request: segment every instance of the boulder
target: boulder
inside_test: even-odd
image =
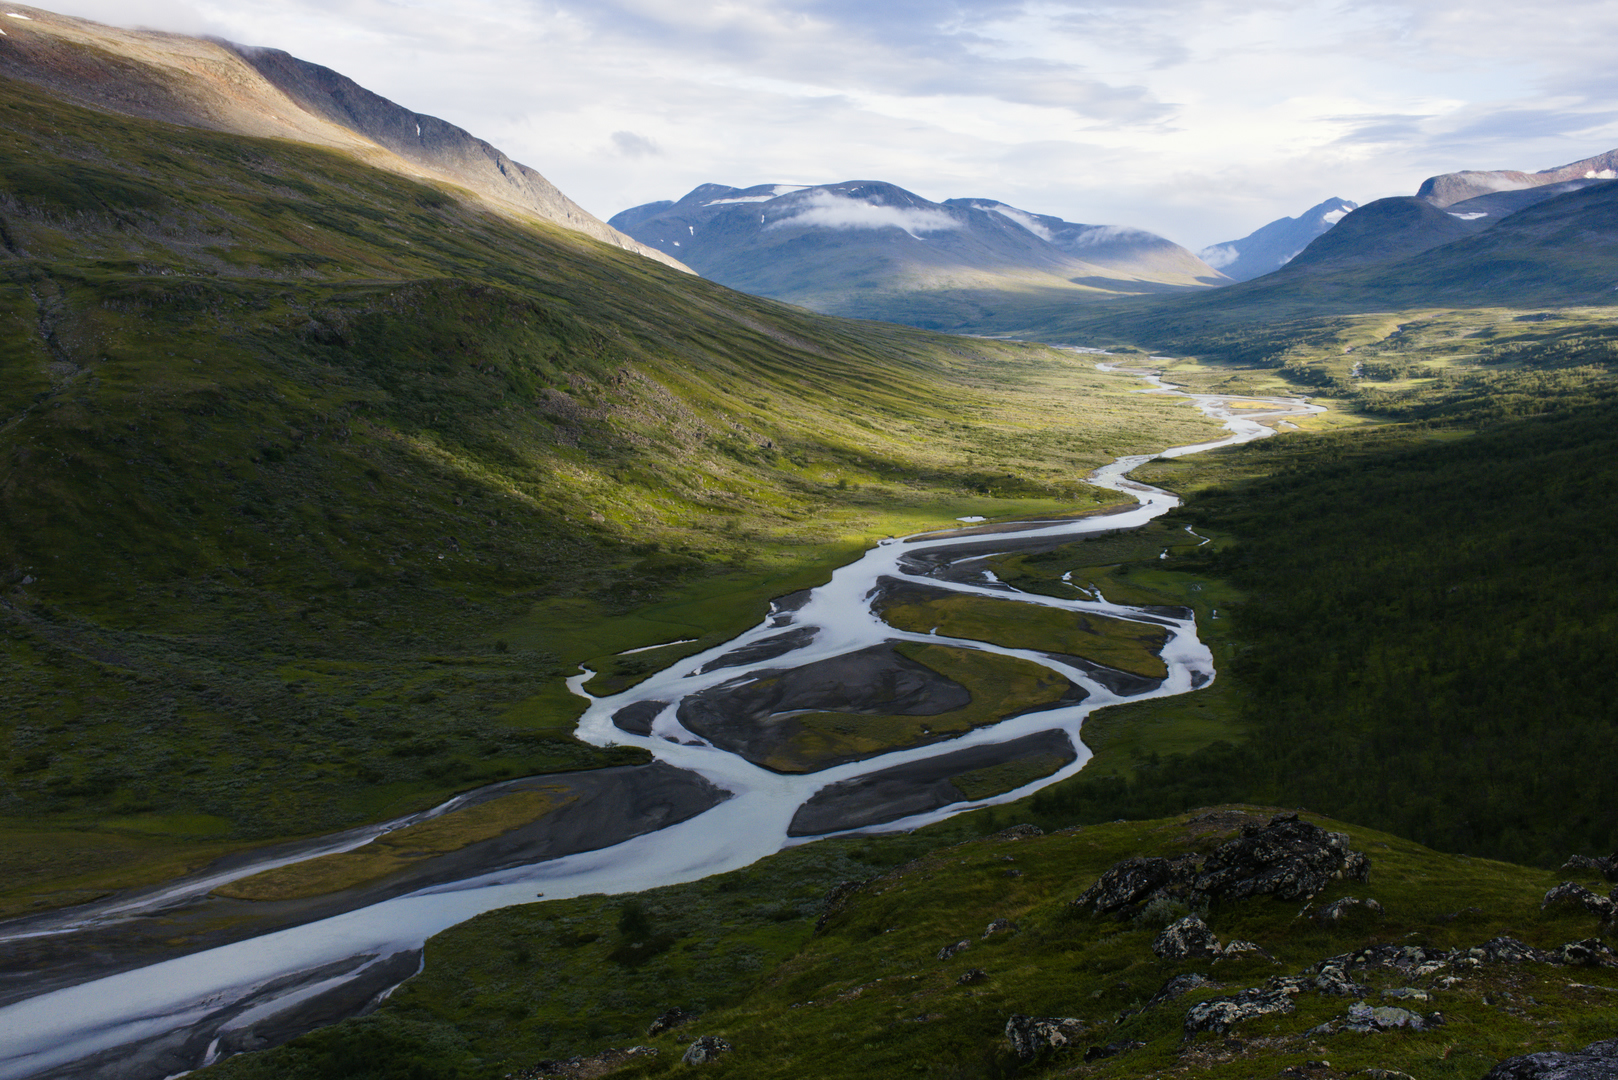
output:
[[[974,985],[987,981],[989,977],[987,972],[979,968],[972,968],[963,973],[957,980],[957,985]]]
[[[1015,933],[1018,929],[1015,923],[1008,919],[1001,918],[990,921],[981,937],[986,938],[998,933]]]
[[[1372,1006],[1360,1001],[1350,1007],[1343,1030],[1365,1033],[1405,1028],[1416,1031],[1426,1030],[1431,1025],[1428,1019],[1406,1009],[1390,1006]]]
[[[1074,1018],[1038,1017],[1016,1014],[1007,1019],[1005,1034],[1018,1058],[1024,1061],[1031,1061],[1046,1049],[1061,1049],[1074,1044],[1084,1031],[1086,1026],[1083,1021]]]
[[[1363,911],[1379,917],[1385,913],[1382,905],[1374,899],[1362,899],[1354,897],[1343,897],[1333,902],[1315,914],[1315,921],[1321,926],[1329,928],[1338,925],[1358,911]]]
[[[1183,1026],[1186,1038],[1204,1030],[1223,1034],[1236,1024],[1262,1015],[1291,1013],[1295,1008],[1291,994],[1285,990],[1271,990],[1252,988],[1232,996],[1212,999],[1192,1005],[1186,1015]]]
[[[648,1037],[653,1037],[688,1023],[698,1018],[696,1014],[689,1013],[678,1007],[673,1007],[659,1014],[648,1028],[646,1033]]]
[[[1273,956],[1266,950],[1255,942],[1238,940],[1226,943],[1220,953],[1221,957],[1233,958],[1246,953],[1255,953],[1273,961]]]
[[[1206,987],[1220,988],[1218,984],[1203,975],[1196,973],[1185,973],[1169,979],[1146,1004],[1145,1008],[1150,1009],[1158,1005],[1172,1001],[1192,991]]]
[[[734,1049],[728,1042],[716,1036],[704,1035],[697,1038],[690,1044],[682,1058],[684,1064],[698,1065],[714,1062],[722,1055]]]
[[[1159,857],[1134,857],[1115,864],[1072,903],[1079,909],[1091,908],[1096,915],[1117,912],[1127,915],[1146,903],[1152,896],[1175,880],[1177,867],[1167,859]]]
[[[1361,996],[1368,992],[1366,987],[1355,982],[1348,976],[1343,965],[1326,961],[1317,966],[1309,983],[1310,987],[1321,994],[1336,996]]]
[[[1572,855],[1563,866],[1562,870],[1579,869],[1587,870],[1598,873],[1610,882],[1618,882],[1618,852],[1614,852],[1611,856],[1589,858],[1581,855]]]
[[[936,955],[940,962],[947,961],[960,952],[972,946],[970,940],[962,940],[950,945],[947,945],[940,949]]]
[[[1590,938],[1575,942],[1567,943],[1549,952],[1548,958],[1551,962],[1570,966],[1593,967],[1618,967],[1618,954],[1598,938]]]
[[[1512,1058],[1499,1063],[1485,1076],[1483,1080],[1618,1080],[1618,1039],[1595,1042],[1575,1052],[1545,1051]]]
[[[1160,958],[1173,961],[1218,955],[1220,948],[1219,943],[1213,933],[1199,917],[1192,915],[1178,920],[1160,932],[1151,944],[1152,951]]]
[[[1579,906],[1604,921],[1613,921],[1618,914],[1618,905],[1610,898],[1601,896],[1582,885],[1569,881],[1565,881],[1545,893],[1541,906],[1542,911],[1553,904]]]
[[[1292,815],[1276,815],[1267,825],[1247,825],[1240,836],[1223,844],[1208,856],[1192,886],[1194,893],[1213,900],[1230,901],[1269,894],[1284,900],[1309,900],[1331,881],[1346,878],[1367,882],[1371,865],[1363,853],[1350,851],[1347,834],[1329,832]]]

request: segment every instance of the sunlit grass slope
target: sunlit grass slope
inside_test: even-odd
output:
[[[505,776],[636,759],[571,739],[578,703],[560,684],[575,662],[594,659],[619,685],[679,652],[603,660],[627,648],[692,637],[707,645],[757,619],[768,597],[810,584],[877,536],[946,524],[958,516],[1087,508],[1100,498],[1078,478],[1112,454],[1204,438],[1209,425],[1185,406],[1146,399],[1053,351],[825,318],[738,294],[547,224],[520,225],[467,208],[452,190],[422,186],[319,149],[115,117],[64,105],[25,85],[0,83],[0,679],[0,811],[10,835],[1,876],[15,905],[78,899],[156,865],[253,839],[319,831],[418,807],[452,791]]]

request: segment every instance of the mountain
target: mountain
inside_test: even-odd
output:
[[[824,312],[954,330],[974,328],[989,316],[1009,317],[1035,303],[1068,304],[1129,294],[1203,288],[1227,280],[1185,248],[1138,229],[1070,223],[1054,217],[1029,213],[993,200],[954,199],[938,204],[889,183],[869,181],[812,186],[769,184],[740,189],[714,184],[703,184],[679,200],[636,206],[613,217],[609,224],[725,285]]]
[[[1243,238],[1210,246],[1196,253],[1201,259],[1233,280],[1244,281],[1272,272],[1292,260],[1317,237],[1328,231],[1348,214],[1358,208],[1357,203],[1334,197],[1322,202],[1295,218],[1289,217],[1271,222]]]
[[[490,144],[441,119],[405,109],[333,71],[274,50],[144,30],[123,30],[26,6],[12,5],[5,38],[0,39],[0,73],[45,88],[58,98],[124,114],[236,134],[286,139],[341,150],[371,165],[406,177],[442,180],[475,194],[486,205],[519,218],[537,218],[672,265],[679,262],[641,245],[584,211],[535,170],[512,160]]]
[[[1518,190],[1585,179],[1618,179],[1618,149],[1566,165],[1533,173],[1510,170],[1479,171],[1469,170],[1430,177],[1421,184],[1416,196],[1443,208],[1470,198],[1497,192]]]

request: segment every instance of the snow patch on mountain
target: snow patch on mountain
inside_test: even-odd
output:
[[[735,204],[767,202],[786,194],[806,189],[803,185],[774,185],[770,193],[716,199],[704,203],[703,206],[711,206]]]
[[[843,198],[826,191],[815,191],[800,204],[802,208],[770,222],[765,228],[772,230],[790,226],[817,226],[840,229],[869,229],[898,228],[919,239],[922,234],[960,229],[964,223],[944,211],[878,205],[858,199]]]

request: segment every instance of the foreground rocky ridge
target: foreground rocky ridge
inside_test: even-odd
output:
[[[946,1076],[1309,1077],[1525,1078],[1602,1076],[1618,977],[1609,929],[1555,873],[1436,853],[1391,836],[1303,814],[1227,806],[1162,820],[1070,828],[1047,834],[1029,825],[941,848],[932,845],[972,827],[970,819],[935,827],[933,835],[831,840],[791,850],[739,873],[626,898],[584,898],[492,913],[432,940],[424,973],[401,988],[377,1015],[317,1034],[329,1047],[408,1022],[418,1034],[454,1031],[460,1048],[440,1075],[653,1076],[693,1066],[714,1077],[847,1077],[922,1069]],[[297,1043],[272,1054],[239,1058],[212,1070],[222,1076],[322,1076]],[[513,966],[512,942],[533,954]],[[1588,882],[1600,869],[1567,872]],[[886,859],[898,865],[858,876]]]

